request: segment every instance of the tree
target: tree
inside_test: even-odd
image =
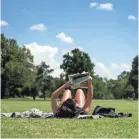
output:
[[[125,89],[123,84],[121,83],[123,82],[116,81],[116,82],[113,87],[112,90],[112,94],[113,94],[115,99],[121,99],[123,97],[124,93],[124,89]]]
[[[103,83],[103,82],[99,76],[97,75],[95,76],[94,74],[93,78],[93,82],[94,94],[94,98],[98,99],[103,98],[104,93],[105,89],[104,90],[105,86]]]
[[[118,81],[121,83],[121,87],[122,85],[124,90],[123,92],[125,93],[122,94],[122,98],[129,98],[134,97],[134,89],[132,85],[130,84],[129,84],[128,80],[129,82],[130,72],[123,71],[118,77]]]
[[[33,88],[30,89],[30,94],[33,98],[33,100],[35,100],[37,95],[38,95],[38,91],[36,86],[35,85],[31,87]]]
[[[93,70],[94,66],[94,65],[91,61],[91,60],[88,54],[84,52],[79,50],[80,49],[75,48],[75,49],[70,52],[69,52],[63,56],[63,62],[60,66],[60,68],[64,70],[66,78],[67,81],[68,79],[68,75],[70,74],[81,73],[85,71],[85,72],[89,72],[92,76],[94,72]]]
[[[66,82],[64,78],[63,74],[60,74],[60,78],[56,77],[51,79],[51,88],[49,96],[50,97],[53,92],[58,88],[64,84]],[[58,96],[61,97],[63,94],[62,93]]]
[[[118,80],[123,80],[123,79],[127,80],[129,78],[130,72],[124,71],[119,75],[118,76]]]
[[[1,34],[1,53],[2,51],[1,58],[1,82],[2,84],[1,93],[2,91],[1,96],[2,98],[10,96],[14,97],[15,94],[17,94],[17,88],[22,88],[24,84],[27,80],[31,78],[30,76],[33,71],[34,66],[33,63],[33,57],[28,49],[27,49],[23,46],[24,47],[19,47],[17,44],[16,40],[12,39],[8,39],[3,35],[5,34]]]
[[[125,93],[123,97],[126,98],[131,98],[135,99],[134,93],[135,95],[134,90],[134,89],[132,85],[128,85],[125,89]]]
[[[50,69],[50,67],[48,64],[47,66],[45,62],[42,62],[41,64],[36,67],[37,68],[37,72],[36,81],[38,90],[39,90],[43,93],[44,101],[46,97],[46,91],[50,90],[51,88],[51,78],[50,73],[53,72],[53,69]]]
[[[129,78],[129,85],[130,83],[133,87],[135,92],[133,93],[135,93],[135,97],[138,98],[138,56],[137,56],[133,59],[132,66],[132,67]]]

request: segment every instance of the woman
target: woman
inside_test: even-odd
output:
[[[91,105],[93,94],[93,92],[92,79],[89,79],[89,80],[82,84],[82,86],[86,86],[88,88],[87,97],[86,99],[85,96],[85,95],[82,89],[77,89],[75,96],[75,101],[73,101],[71,92],[68,88],[67,90],[64,89],[71,87],[71,84],[67,82],[67,83],[64,84],[55,91],[51,96],[51,102],[53,113],[59,117],[73,117],[75,116],[74,110],[75,112],[77,107],[84,111],[84,112],[88,113],[90,111]],[[60,94],[63,90],[65,90],[63,95],[62,100],[61,98],[62,104],[63,105],[59,106],[56,99],[58,98]],[[66,112],[62,112],[67,110],[65,110],[66,108],[69,113],[67,115]],[[58,113],[62,113],[61,115]],[[68,109],[67,107],[68,105]],[[72,114],[73,112],[74,114]]]

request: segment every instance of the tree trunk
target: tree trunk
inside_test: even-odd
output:
[[[6,94],[6,81],[5,83],[2,79],[1,82],[2,80],[1,85],[1,98],[5,98]]]
[[[44,100],[46,100],[46,95],[44,91]]]
[[[37,99],[35,98],[37,97],[33,96],[33,100]]]
[[[3,86],[2,85],[1,92],[1,98],[2,100],[5,96],[6,88]]]
[[[138,99],[138,88],[136,88],[135,91],[135,98]]]

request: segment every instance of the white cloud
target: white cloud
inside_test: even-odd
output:
[[[42,61],[47,62],[45,63],[51,66],[49,67],[54,69],[54,72],[52,72],[52,76],[57,77],[59,77],[60,73],[62,73],[62,70],[60,68],[60,62],[56,60],[56,56],[58,53],[58,48],[56,47],[51,46],[47,45],[40,45],[35,42],[34,43],[26,44],[25,43],[26,48],[30,49],[31,53],[34,57],[34,61],[35,65],[37,65],[41,63]]]
[[[131,15],[129,15],[128,18],[129,20],[133,20],[136,21],[137,19],[135,16]]]
[[[0,21],[0,26],[8,26],[8,22],[7,22],[3,20]]]
[[[123,70],[127,71],[130,71],[131,69],[131,65],[129,64],[118,64],[114,63],[110,66],[114,69],[118,69],[120,71],[125,71]]]
[[[57,33],[56,38],[57,38],[67,43],[72,43],[73,41],[73,39],[69,36],[68,36],[63,32],[62,32],[58,34]]]
[[[112,68],[118,69],[119,68],[117,64],[114,63],[110,66],[112,66]]]
[[[32,30],[44,32],[47,28],[44,24],[35,24],[37,25],[33,25],[28,28],[31,30]]]
[[[92,60],[92,61],[95,65],[94,69],[95,73],[101,77],[104,77],[102,78],[107,77],[108,79],[113,78],[112,75],[112,74],[109,68],[101,62],[100,61]]]
[[[95,65],[94,69],[95,73],[101,77],[105,78],[103,77],[105,77],[109,79],[111,78],[112,79],[117,79],[117,76],[121,74],[122,71],[130,71],[131,69],[131,65],[129,64],[120,64],[114,63],[107,65],[101,62],[94,59],[92,59],[92,61]]]
[[[92,7],[96,7],[97,5],[97,3],[95,2],[94,2],[90,3],[90,5],[91,9]]]
[[[105,4],[100,4],[99,7],[96,8],[100,10],[112,11],[113,9],[113,4],[111,3],[103,3]]]

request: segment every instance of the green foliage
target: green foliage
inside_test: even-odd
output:
[[[87,53],[84,52],[79,50],[80,49],[75,48],[75,49],[70,52],[69,52],[63,56],[63,62],[60,66],[60,68],[64,70],[66,76],[66,80],[68,79],[68,75],[70,74],[81,73],[85,71],[85,72],[89,72],[92,76],[94,72],[93,73],[94,64],[92,63],[90,58]]]
[[[30,79],[32,80],[32,77],[29,75],[32,75],[33,69],[34,68],[33,61],[33,55],[32,57],[30,51],[23,46],[24,47],[19,47],[16,42],[16,40],[12,39],[8,39],[3,35],[5,34],[1,34],[1,53],[2,51],[1,60],[1,74],[2,90],[2,94],[1,96],[2,98],[10,96],[14,96],[15,93],[19,87],[21,88],[25,85],[23,84]],[[7,89],[9,93],[7,95],[6,91]]]
[[[123,93],[120,93],[121,97],[124,98],[133,98],[134,96],[133,97],[134,90],[133,86],[130,84],[129,83],[130,72],[123,71],[118,77],[118,80],[121,85],[121,87],[119,88],[121,88]]]
[[[60,76],[55,78],[49,75],[54,71],[50,66],[43,62],[39,65],[34,65],[33,57],[29,49],[24,46],[23,47],[19,47],[15,39],[9,39],[4,36],[4,34],[1,34],[1,98],[15,97],[19,97],[32,96],[35,101],[37,95],[44,98],[52,96],[51,95],[54,91],[68,80],[68,75],[71,74],[86,72],[90,72],[90,74],[93,78],[94,98],[99,99],[111,99],[134,98],[132,99],[138,98],[138,55],[133,59],[131,72],[123,71],[117,78],[117,80],[103,78],[98,76],[99,75],[94,75],[94,65],[90,58],[88,54],[76,48],[70,52],[69,52],[63,56],[63,63],[59,67],[65,71]],[[72,90],[74,95],[75,91]]]
[[[114,96],[114,98],[119,99],[121,99],[124,93],[124,87],[120,81],[116,81],[116,83],[115,83],[113,88],[112,89],[112,93]]]
[[[94,98],[98,99],[103,98],[107,98],[106,94],[107,92],[106,84],[101,77],[97,76],[93,76],[93,80],[94,94]]]
[[[126,92],[124,96],[124,98],[131,98],[135,99],[135,95],[133,86],[132,85],[128,85],[125,89],[125,93]]]
[[[133,60],[132,64],[132,68],[129,78],[129,84],[131,84],[133,86],[136,97],[137,99],[138,97],[138,56],[136,56]]]
[[[46,91],[50,90],[51,88],[51,83],[52,85],[51,81],[52,77],[50,75],[51,72],[53,72],[53,69],[50,69],[50,67],[48,64],[47,66],[45,62],[43,62],[35,68],[37,68],[37,74],[36,79],[37,89],[41,91],[43,93],[44,99],[45,101],[46,95]]]

